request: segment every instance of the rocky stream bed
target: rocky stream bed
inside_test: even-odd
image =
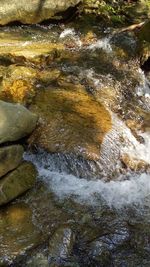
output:
[[[133,31],[121,31],[99,20],[81,16],[69,22],[47,22],[42,24],[26,25],[15,24],[2,26],[0,30],[0,206],[0,266],[23,267],[143,267],[149,267],[150,263],[150,63],[149,40],[145,38],[145,31],[149,31],[149,26],[138,34]],[[12,17],[1,15],[0,24],[16,21],[28,23],[36,23],[49,18],[46,4],[43,3],[43,13],[35,18],[35,9],[31,17],[27,16],[32,7],[16,18],[18,14],[12,13]],[[51,16],[56,19],[62,10],[62,8],[52,12]],[[68,1],[67,10],[69,3],[73,6],[80,1]],[[5,1],[3,1],[3,7],[5,10]]]

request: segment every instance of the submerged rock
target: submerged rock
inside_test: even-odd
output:
[[[24,162],[15,170],[11,172],[5,176],[0,180],[0,186],[1,190],[0,195],[0,206],[9,202],[28,190],[29,189],[34,185],[37,173],[35,168],[33,164],[28,162]]]
[[[0,148],[0,177],[1,177],[10,171],[16,168],[20,163],[22,159],[24,149],[23,148],[21,145],[11,145],[13,146],[8,146]]]
[[[0,234],[1,232],[0,238],[1,242],[0,243],[0,266],[9,266],[14,262],[21,256],[25,255],[25,252],[41,243],[42,237],[40,229],[33,223],[33,213],[32,209],[30,209],[29,205],[24,203],[16,203],[0,209]],[[20,266],[17,262],[14,266]]]
[[[38,117],[34,114],[21,105],[19,104],[15,104],[7,103],[3,101],[0,101],[0,144],[9,141],[15,141],[27,135],[33,131],[36,125]]]
[[[63,89],[59,90],[55,89],[51,89],[47,90],[43,90],[36,96],[35,100],[35,104],[31,106],[31,110],[38,114],[41,118],[41,122],[39,126],[35,131],[29,140],[29,142],[38,146],[45,149],[50,152],[70,153],[77,156],[81,156],[87,159],[94,160],[99,159],[100,155],[100,148],[102,143],[105,136],[111,129],[111,116],[102,104],[95,101],[91,96],[84,92],[78,91],[72,91]]]
[[[53,266],[54,262],[57,266],[58,263],[58,265],[64,261],[66,261],[70,254],[73,248],[74,240],[74,235],[71,229],[66,227],[57,229],[52,238],[49,242],[49,260],[51,264],[50,266]]]
[[[19,21],[26,24],[32,24],[40,22],[44,20],[51,19],[62,19],[64,16],[60,13],[66,11],[68,8],[76,6],[80,1],[81,0],[55,0],[57,1],[49,0],[38,0],[30,1],[20,0],[22,1],[14,0],[13,2],[10,0],[2,0],[1,2],[0,17],[0,24],[3,25],[7,24],[14,21]]]

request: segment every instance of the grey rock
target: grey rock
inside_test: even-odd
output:
[[[55,266],[55,262],[57,264],[59,264],[64,261],[66,262],[72,250],[74,242],[74,235],[71,229],[66,227],[60,227],[59,230],[58,228],[52,237],[52,238],[49,242],[49,256],[50,266]]]
[[[0,144],[10,141],[15,141],[23,137],[24,137],[33,131],[36,125],[38,117],[34,114],[32,113],[23,106],[19,104],[15,104],[7,103],[3,101],[0,101]]]

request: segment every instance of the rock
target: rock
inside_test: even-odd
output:
[[[0,49],[1,58],[3,62],[16,63],[18,64],[23,63],[31,63],[41,67],[42,66],[48,65],[56,58],[60,56],[60,51],[61,53],[64,49],[64,45],[62,44],[57,44],[53,43],[48,40],[42,41],[44,42],[38,41],[33,41],[33,40],[30,42],[18,37],[19,38],[13,39],[13,38],[12,34],[6,37],[0,34],[0,37],[2,37]]]
[[[16,169],[2,178],[0,181],[0,186],[1,190],[0,195],[0,206],[9,202],[28,190],[29,189],[34,185],[37,173],[35,168],[34,165],[28,162],[24,162]]]
[[[24,149],[23,148],[21,145],[11,145],[13,146],[8,146],[0,148],[0,177],[1,177],[10,171],[16,168],[20,163],[22,159]]]
[[[56,152],[73,154],[77,156],[81,156],[86,159],[95,160],[99,159],[100,155],[100,149],[103,139],[108,131],[111,130],[111,116],[102,104],[95,101],[91,96],[86,93],[80,90],[74,91],[78,88],[76,86],[72,91],[68,89],[60,89],[62,90],[53,89],[41,90],[35,98],[35,104],[31,106],[31,110],[36,113],[41,117],[41,124],[29,139],[29,143],[37,145],[39,147],[43,148],[52,153]]]
[[[43,254],[45,253],[42,253],[38,252],[38,253],[30,258],[26,263],[26,267],[42,267],[40,266],[45,267],[50,267],[48,260],[48,257]]]
[[[145,41],[150,43],[150,20],[148,20],[141,28],[138,34],[139,38],[141,39],[139,40]]]
[[[56,81],[59,77],[61,72],[57,69],[38,70],[34,68],[26,66],[18,66],[14,64],[13,64],[9,66],[10,67],[0,69],[0,76],[2,80],[0,87],[0,99],[4,101],[9,102],[21,103],[25,105],[30,104],[37,91],[37,87],[45,85],[47,86],[48,85],[52,82]]]
[[[81,0],[54,0],[56,1],[50,0],[32,0],[34,1],[26,0],[28,1],[24,0],[17,1],[19,0],[14,0],[13,2],[10,0],[2,0],[1,2],[0,17],[0,24],[3,25],[7,24],[10,22],[16,21],[20,21],[22,23],[28,24],[32,24],[40,22],[44,20],[51,19],[62,19],[63,17],[61,13],[62,12],[66,11],[68,8],[76,6],[80,1]]]
[[[148,20],[141,28],[138,34],[139,44],[139,53],[140,57],[141,67],[143,70],[147,70],[147,65],[146,67],[145,64],[149,59],[150,61],[150,20]],[[149,66],[148,70],[150,70],[150,68]],[[150,65],[150,63],[148,64]]]
[[[49,242],[49,261],[52,265],[55,263],[59,265],[62,261],[66,261],[70,254],[73,248],[74,240],[74,235],[71,229],[66,227],[62,227],[62,228],[57,229],[53,236],[52,237]]]
[[[27,135],[32,132],[36,125],[38,119],[37,115],[33,114],[28,110],[26,108],[19,104],[15,104],[7,103],[3,101],[0,101],[0,144],[6,142],[11,141],[15,141]]]
[[[123,163],[124,163],[126,167],[134,171],[145,171],[150,170],[150,164],[147,162],[141,159],[139,159],[133,156],[126,153],[125,153],[123,154],[122,154],[121,158]]]
[[[20,265],[16,263],[17,257],[18,258],[22,255],[23,258],[26,252],[27,251],[33,247],[35,247],[41,243],[43,237],[41,233],[41,230],[34,224],[33,219],[33,210],[31,209],[30,208],[29,204],[23,203],[13,203],[13,204],[5,206],[5,209],[1,208],[0,211],[0,231],[1,235],[0,236],[1,240],[0,245],[0,266],[10,266],[13,262],[15,267],[16,266],[20,266]]]
[[[100,265],[98,266],[111,266],[112,259],[110,250],[105,242],[101,241],[95,241],[90,244],[89,254],[89,258],[95,262],[98,262],[96,263]]]
[[[36,90],[35,84],[34,86],[36,80],[37,72],[36,70],[30,67],[11,65],[10,65],[3,76],[3,81],[2,79],[0,98],[5,101],[17,102],[25,104],[30,102],[30,101],[33,97],[35,94],[35,88]]]

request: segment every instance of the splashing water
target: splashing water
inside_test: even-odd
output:
[[[75,36],[76,34],[74,30],[75,29],[69,28],[65,29],[65,30],[61,32],[60,37],[62,39],[68,36]]]
[[[146,77],[144,73],[141,69],[139,69],[139,73],[142,81],[141,80],[141,84],[137,87],[136,91],[138,96],[144,96],[145,98],[149,98],[150,100],[150,83]]]
[[[37,160],[36,155],[25,154],[25,158],[32,161],[36,166],[39,172],[39,177],[44,180],[50,189],[61,199],[72,197],[76,201],[82,203],[92,205],[101,205],[102,201],[110,207],[118,208],[122,208],[126,206],[135,204],[136,205],[143,205],[146,198],[150,196],[150,175],[146,174],[142,174],[137,176],[131,177],[131,175],[129,180],[104,182],[100,180],[93,181],[89,181],[85,179],[81,179],[75,176],[51,170],[51,166],[47,166],[45,167],[41,164],[41,160]]]
[[[112,52],[112,48],[110,42],[111,37],[104,37],[106,38],[101,38],[103,39],[99,40],[95,43],[88,46],[88,49],[91,50],[102,49],[109,53]]]
[[[90,45],[87,46],[87,50],[91,50],[102,49],[108,53],[111,53],[112,52],[112,48],[110,43],[111,37],[111,36],[109,37],[105,37],[98,40],[94,43]],[[82,48],[83,44],[81,40],[80,39],[80,38],[73,28],[68,28],[61,32],[61,33],[59,37],[61,39],[66,39],[64,38],[68,37],[72,38],[79,47]]]
[[[43,159],[43,151],[40,157],[40,153],[37,155],[25,154],[25,159],[32,161],[37,167],[39,173],[39,177],[46,182],[49,188],[61,199],[72,197],[75,201],[92,205],[99,205],[103,202],[109,206],[117,209],[132,205],[144,205],[144,200],[150,196],[150,175],[148,174],[134,175],[129,173],[121,177],[120,176],[120,180],[105,182],[101,180],[94,180],[89,181],[86,179],[82,179],[76,176],[68,174],[65,171],[57,169],[55,164],[53,164],[53,160],[51,155],[49,154]],[[150,140],[149,136],[145,134],[146,145],[139,144],[136,140],[132,135],[130,130],[122,124],[124,123],[119,120],[118,119],[117,126],[118,131],[123,128],[123,132],[128,138],[128,146],[124,148],[120,147],[123,151],[126,151],[132,153],[138,157],[150,162],[150,157],[149,153],[150,145]],[[107,138],[106,136],[104,143],[109,139],[109,133]],[[102,150],[105,158],[105,150],[102,146]],[[114,134],[114,138],[117,138],[116,134]],[[112,149],[110,145],[110,154]],[[116,142],[116,146],[120,145]],[[112,119],[116,120],[116,117]],[[107,162],[109,166],[109,162]]]
[[[63,31],[61,33],[59,37],[61,39],[66,39],[64,38],[69,37],[73,39],[73,40],[76,44],[76,46],[77,44],[79,48],[82,47],[82,43],[79,37],[76,33],[74,29],[70,28],[68,28]]]

